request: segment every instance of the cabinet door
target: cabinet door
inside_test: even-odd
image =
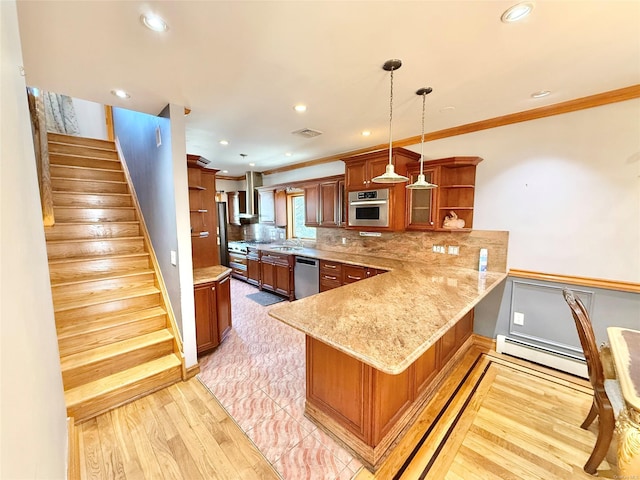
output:
[[[319,226],[319,209],[320,193],[319,184],[312,184],[304,186],[305,215],[305,226]]]
[[[247,258],[247,282],[254,285],[259,285],[260,281],[260,264],[258,259],[253,258],[248,255]]]
[[[361,189],[367,187],[367,177],[365,161],[361,163],[356,163],[350,164],[346,166],[345,175],[345,180],[347,189]]]
[[[259,190],[259,223],[268,224],[275,224],[275,194],[274,190]]]
[[[361,280],[367,277],[366,273],[367,269],[361,266],[348,265],[343,264],[342,267],[343,280],[343,284],[353,283]]]
[[[275,225],[279,227],[287,227],[287,199],[285,190],[279,190],[275,192]]]
[[[324,227],[337,227],[340,223],[339,218],[338,199],[339,195],[338,186],[338,182],[333,181],[331,182],[324,182],[319,185],[320,193],[320,225]]]
[[[209,284],[200,285],[194,288],[195,315],[196,325],[196,341],[198,354],[206,352],[213,349],[219,344],[217,324],[217,313],[215,308],[216,294],[216,288],[214,283],[207,283]]]
[[[217,329],[219,341],[221,343],[230,331],[232,326],[231,309],[230,275],[225,277],[217,282],[216,300],[217,320]]]
[[[376,184],[372,182],[373,178],[385,173],[388,162],[388,157],[385,157],[377,159],[372,159],[367,161],[367,187],[374,187],[379,188],[382,186],[380,184]],[[398,168],[395,173],[400,173]]]
[[[421,189],[417,190],[407,189],[407,200],[408,204],[407,211],[407,228],[417,230],[430,230],[434,228],[434,189],[423,190]],[[424,170],[425,180],[434,184],[435,170]],[[412,170],[408,175],[410,179],[409,182],[412,183],[416,181],[419,174],[419,170]]]
[[[275,265],[275,286],[274,291],[283,295],[290,296],[292,293],[291,271],[291,267],[288,265]]]
[[[260,282],[261,288],[265,288],[271,290],[275,290],[276,279],[275,270],[275,265],[272,263],[264,262],[264,261],[260,263]]]
[[[240,225],[239,213],[239,197],[238,192],[227,192],[228,222],[233,225]]]

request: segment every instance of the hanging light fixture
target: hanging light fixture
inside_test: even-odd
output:
[[[413,183],[407,186],[408,189],[432,189],[437,187],[437,185],[427,182],[423,173],[423,169],[424,157],[423,152],[424,148],[425,124],[425,116],[426,96],[433,91],[431,87],[426,87],[418,90],[415,94],[422,96],[422,129],[421,140],[420,163],[420,172],[417,180]]]
[[[400,183],[408,181],[407,177],[395,173],[392,161],[392,129],[393,107],[393,79],[394,71],[401,67],[402,63],[400,59],[392,59],[384,63],[383,69],[390,72],[390,104],[389,127],[389,161],[385,173],[372,179],[373,183]]]

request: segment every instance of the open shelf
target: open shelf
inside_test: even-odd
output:
[[[189,185],[188,189],[193,190],[205,191],[206,189],[205,187],[196,185]]]

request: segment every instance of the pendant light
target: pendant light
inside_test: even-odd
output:
[[[392,59],[384,63],[383,69],[390,72],[390,104],[389,127],[389,161],[385,173],[372,179],[373,183],[402,183],[410,180],[406,177],[395,173],[392,161],[392,129],[393,107],[393,79],[394,71],[401,67],[402,63],[400,59]]]
[[[432,189],[437,187],[437,185],[427,182],[423,173],[423,169],[424,157],[423,152],[424,148],[425,124],[425,115],[426,95],[432,92],[432,87],[426,87],[418,90],[415,94],[422,96],[422,129],[421,140],[420,163],[420,172],[417,180],[413,184],[407,185],[407,189]]]

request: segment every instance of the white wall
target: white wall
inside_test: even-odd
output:
[[[293,170],[264,176],[263,177],[263,185],[267,186],[272,185],[314,178],[318,178],[335,175],[343,175],[345,172],[345,165],[343,161],[332,162]]]
[[[0,479],[66,479],[66,454],[67,444],[66,415],[50,286],[46,250],[24,78],[18,73],[22,62],[15,1],[1,1],[0,7],[1,57],[0,108],[0,269],[0,374],[2,382],[0,393]]]
[[[80,136],[91,138],[104,139],[108,139],[104,105],[82,99],[72,98],[80,132]]]
[[[458,155],[476,155],[484,158],[477,170],[474,228],[484,230],[506,230],[510,231],[509,268],[636,282],[640,282],[640,99],[627,101],[425,143],[425,158],[432,159]],[[419,145],[409,148],[419,152]]]

